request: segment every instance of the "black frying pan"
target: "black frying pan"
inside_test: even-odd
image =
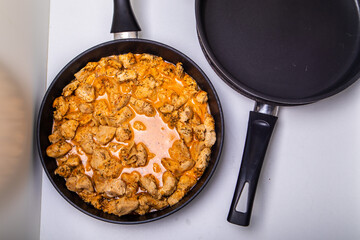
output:
[[[57,75],[48,89],[43,99],[38,116],[36,139],[43,167],[52,184],[63,197],[72,205],[79,210],[95,218],[112,223],[130,224],[150,222],[162,218],[171,214],[182,208],[192,200],[204,187],[214,172],[219,160],[223,143],[224,130],[222,109],[216,92],[208,78],[198,66],[193,61],[183,54],[175,49],[157,42],[142,39],[133,38],[129,39],[120,39],[104,43],[87,50],[76,57],[63,68]],[[173,63],[182,62],[186,72],[196,80],[201,89],[205,90],[208,94],[209,104],[211,112],[215,120],[215,125],[217,136],[216,143],[212,148],[212,152],[208,167],[197,183],[180,202],[175,205],[156,212],[152,212],[142,216],[138,215],[127,215],[119,217],[114,215],[105,213],[84,202],[76,193],[70,191],[65,187],[65,179],[54,174],[55,169],[57,168],[56,161],[46,155],[46,149],[50,144],[48,137],[51,134],[53,121],[53,111],[52,104],[55,98],[61,95],[63,89],[70,81],[74,79],[74,74],[84,67],[88,62],[95,61],[99,61],[103,57],[114,55],[123,54],[128,52],[137,53],[147,53],[160,56],[165,60]],[[133,14],[129,0],[114,0],[114,12],[113,23],[111,32],[115,33],[115,37],[136,37],[137,33],[140,29]]]
[[[238,181],[228,217],[229,222],[245,226],[249,225],[256,188],[267,147],[277,118],[278,106],[285,105],[291,106],[312,103],[333,95],[345,89],[359,78],[360,62],[359,55],[360,37],[358,0],[229,0],[225,1],[213,0],[196,0],[196,18],[199,41],[205,55],[212,67],[223,80],[235,90],[256,101],[255,109],[250,114],[246,141]],[[245,200],[246,206],[244,210],[237,209],[238,202]]]

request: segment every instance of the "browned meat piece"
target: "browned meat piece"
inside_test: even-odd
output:
[[[108,181],[105,187],[104,192],[110,197],[116,197],[124,195],[126,191],[126,186],[125,182],[120,179],[112,179]]]
[[[78,72],[75,75],[76,79],[77,79],[82,82],[83,81],[87,80],[86,79],[91,73],[98,65],[98,63],[94,62],[89,62],[87,65]]]
[[[197,176],[201,176],[203,173],[208,164],[208,162],[210,158],[211,152],[210,148],[204,148],[200,153],[196,161],[196,163],[194,169],[195,174],[197,174]]]
[[[145,166],[147,164],[147,160],[148,154],[146,149],[143,143],[140,143],[136,145],[134,144],[130,144],[128,148],[123,148],[121,151],[121,156],[122,158],[126,163],[127,164],[132,166],[135,167]]]
[[[109,59],[105,62],[112,67],[117,69],[120,70],[122,69],[122,63],[115,58],[111,58],[113,59]]]
[[[159,110],[160,112],[165,114],[170,113],[174,111],[174,106],[170,104],[165,104],[159,108]]]
[[[139,167],[140,166],[145,166],[147,162],[147,157],[148,155],[145,147],[143,143],[140,143],[136,145],[137,155],[136,153],[137,159],[135,166]]]
[[[114,127],[100,125],[96,134],[96,139],[100,144],[105,145],[111,141],[114,137],[116,130],[116,128]]]
[[[90,114],[83,114],[80,112],[71,112],[73,113],[69,113],[64,116],[64,119],[70,120],[74,120],[79,122],[80,125],[84,125],[92,121],[92,115]]]
[[[83,83],[91,85],[93,84],[97,77],[97,76],[101,76],[100,75],[96,75],[96,73],[92,73],[91,75],[90,73]]]
[[[159,200],[152,197],[148,194],[144,193],[141,193],[138,198],[140,206],[139,204],[139,206],[137,210],[136,208],[136,213],[143,215],[150,211],[151,208],[156,208],[154,209],[159,210],[168,206],[168,204],[166,200]]]
[[[179,180],[176,191],[168,198],[168,202],[170,206],[171,206],[179,202],[179,200],[183,198],[188,191],[195,185],[197,180],[194,178],[187,175],[182,175]]]
[[[103,83],[103,78],[96,78],[93,83],[93,87],[95,88],[96,96],[101,96],[105,94],[105,87]]]
[[[76,189],[77,176],[76,178],[76,176],[72,176],[66,179],[66,186],[70,191],[74,191],[75,193]]]
[[[185,123],[186,122],[192,118],[193,116],[193,112],[190,106],[186,106],[182,111],[180,111],[179,115],[179,119],[180,121]]]
[[[149,63],[156,62],[158,61],[156,61],[159,57],[149,54],[142,54],[140,58],[140,61]]]
[[[196,95],[195,99],[197,99],[195,100],[202,104],[207,102],[208,99],[207,94],[205,91],[200,90]]]
[[[193,116],[191,120],[190,118],[190,122],[193,126],[196,125],[194,126],[199,125],[201,124],[201,120],[198,114],[194,113],[193,112]]]
[[[70,177],[66,179],[66,185],[68,189],[75,192],[84,191],[89,192],[93,192],[94,190],[91,181],[87,175],[83,174],[79,174],[71,176]]]
[[[72,145],[64,141],[59,141],[49,146],[46,150],[46,152],[49,157],[58,158],[63,156],[69,152],[72,148]]]
[[[129,198],[123,197],[116,200],[112,200],[105,204],[103,211],[114,214],[118,216],[120,216],[128,214],[138,208],[139,204],[138,200],[135,198]]]
[[[81,112],[68,112],[63,118],[63,119],[70,120],[74,120],[79,121],[82,117],[83,116]]]
[[[63,117],[67,112],[69,108],[69,106],[68,104],[62,96],[61,96],[57,98],[56,98],[53,103],[53,107],[57,109],[56,110],[53,115],[55,120],[62,120]]]
[[[109,197],[117,197],[121,196],[125,194],[126,186],[125,182],[120,179],[107,179],[103,178],[100,176],[94,175],[93,177],[95,185],[96,191],[99,193],[103,193],[107,195]]]
[[[138,196],[139,205],[137,209],[136,208],[135,213],[140,214],[138,215],[143,215],[149,212],[150,212],[151,206],[150,208],[150,204],[149,206],[147,200],[145,197],[141,196],[139,198]],[[142,195],[144,195],[143,193]]]
[[[80,142],[80,145],[84,152],[88,154],[92,154],[96,146],[95,142],[93,141],[92,137],[90,138],[84,139],[84,140]]]
[[[130,120],[134,117],[134,114],[132,110],[127,106],[123,108],[117,113],[117,114],[112,117],[109,117],[108,120],[109,125],[115,127],[120,127],[122,123],[123,123]]]
[[[182,140],[176,140],[173,144],[171,148],[169,150],[170,157],[180,162],[191,158],[189,150]]]
[[[178,121],[176,126],[177,130],[181,137],[184,141],[184,142],[188,144],[189,143],[193,140],[193,135],[191,126],[189,124],[179,121]]]
[[[93,113],[94,109],[92,104],[90,103],[81,103],[80,105],[79,103],[79,108],[80,112],[85,114],[89,114]]]
[[[167,201],[166,200],[162,200],[156,199],[148,195],[147,197],[146,195],[146,201],[148,205],[149,205],[157,210],[163,209],[164,208],[168,206],[169,205]]]
[[[121,82],[129,81],[133,81],[137,79],[137,75],[136,71],[127,69],[124,69],[124,70],[120,72],[116,75],[116,79]]]
[[[172,194],[175,190],[177,182],[176,178],[173,176],[171,172],[167,171],[162,175],[163,184],[162,188],[160,190],[160,194],[163,196],[168,196]]]
[[[179,176],[181,173],[179,169],[180,168],[180,164],[179,161],[169,158],[162,158],[161,163],[165,168],[166,169],[171,172],[176,176]]]
[[[192,95],[197,92],[198,87],[196,81],[191,77],[189,75],[185,74],[183,78],[183,80],[187,88],[188,94],[189,92],[191,96]]]
[[[135,57],[132,53],[128,53],[128,54],[121,55],[120,54],[119,59],[122,63],[125,68],[130,68],[134,63],[135,65],[136,61]]]
[[[169,66],[168,64],[167,66],[165,66],[162,68],[160,68],[160,71],[162,71],[162,73],[169,77],[173,77],[174,75],[174,66],[172,65]]]
[[[179,62],[176,64],[175,73],[178,78],[182,78],[184,74],[184,70],[182,64],[182,63]]]
[[[100,101],[96,101],[94,105],[94,109],[93,116],[96,121],[100,124],[103,125],[107,125],[107,120],[109,115],[110,117],[110,111],[107,102],[104,100],[98,100]]]
[[[139,182],[141,175],[137,171],[133,171],[131,174],[127,173],[123,173],[121,176],[121,178],[126,184],[126,196],[129,197],[134,195],[138,190],[139,186]]]
[[[58,169],[55,170],[55,174],[56,174],[65,178],[68,178],[71,174],[71,168],[67,165],[62,165],[56,168]]]
[[[66,161],[65,164],[68,165],[68,166],[73,168],[79,166],[81,162],[80,157],[77,155],[70,155]]]
[[[138,82],[137,87],[134,93],[134,95],[135,97],[140,99],[145,98],[149,98],[154,95],[156,91],[155,88],[161,85],[162,83],[161,81],[155,80],[155,78],[151,75],[147,75],[145,78],[139,81]]]
[[[93,135],[92,131],[90,127],[83,127],[79,126],[77,130],[75,135],[74,140],[79,143],[84,152],[88,154],[92,154],[96,146],[96,145],[93,139]]]
[[[164,122],[165,122],[170,126],[168,127],[173,128],[175,127],[177,123],[179,118],[178,113],[178,111],[176,110],[174,111],[173,112],[168,114],[164,114],[163,117]]]
[[[188,98],[186,96],[182,95],[179,96],[178,94],[174,93],[171,96],[172,105],[173,105],[175,109],[179,109],[181,107],[187,102]]]
[[[104,201],[103,197],[95,192],[91,192],[84,191],[76,193],[86,202],[92,204],[95,208],[100,209],[104,208],[103,207],[103,203]]]
[[[67,120],[60,126],[60,130],[62,135],[64,138],[69,140],[73,138],[74,138],[76,131],[77,127],[79,126],[79,122],[75,120]]]
[[[89,84],[85,83],[82,84],[81,83],[75,91],[75,95],[86,102],[91,102],[95,100],[95,90],[93,86]]]
[[[115,77],[120,73],[120,70],[117,68],[112,67],[108,66],[105,71],[105,76],[110,78]]]
[[[135,121],[133,125],[134,129],[138,130],[139,131],[144,131],[146,130],[146,126],[144,125],[145,124],[139,121]]]
[[[191,159],[186,159],[181,161],[183,162],[180,162],[177,160],[169,158],[163,158],[161,161],[162,165],[175,176],[177,177],[181,176],[184,172],[189,170],[195,165],[195,161]]]
[[[198,140],[203,141],[205,138],[205,126],[203,124],[199,124],[201,125],[194,126],[193,130],[195,135]]]
[[[132,132],[129,124],[127,123],[123,123],[125,124],[122,124],[117,128],[115,137],[117,141],[122,142],[129,140],[132,138]]]
[[[66,86],[65,87],[63,90],[62,95],[66,97],[71,95],[72,94],[74,90],[76,90],[79,84],[79,81],[78,80],[74,80]]]
[[[105,149],[98,148],[93,151],[93,154],[91,159],[90,164],[93,169],[98,171],[104,178],[113,178],[118,177],[122,169],[121,165],[116,159],[112,158],[111,157],[109,152]]]
[[[72,95],[69,96],[65,98],[69,106],[68,113],[71,112],[78,112],[79,110],[79,104],[83,102],[84,101],[79,98],[79,97]]]
[[[205,118],[204,122],[205,130],[205,138],[204,142],[207,147],[209,147],[213,146],[216,140],[216,136],[215,129],[214,119],[210,116],[209,115]]]
[[[155,115],[156,114],[156,110],[155,109],[150,103],[143,100],[139,100],[132,97],[131,96],[130,102],[133,107],[137,113],[146,115],[146,116],[150,117]]]
[[[53,132],[51,135],[50,134],[48,138],[51,143],[55,143],[63,139],[62,138],[62,137],[60,129],[58,129],[54,131]]]
[[[111,93],[109,98],[111,106],[112,106],[113,110],[113,112],[117,112],[118,111],[122,108],[124,107],[129,103],[131,95],[130,94],[112,93]]]
[[[91,180],[90,180],[88,176],[84,174],[82,174],[82,175],[78,177],[75,188],[76,188],[77,191],[85,191],[92,192],[94,191]]]
[[[150,195],[157,199],[159,199],[161,196],[159,194],[156,181],[154,176],[151,173],[140,178],[140,186],[144,188]]]
[[[196,142],[192,144],[191,151],[191,158],[196,160],[198,157],[201,151],[206,147],[204,142],[202,141],[198,142]]]
[[[190,170],[195,165],[195,161],[191,159],[188,159],[180,163],[180,165],[179,169],[181,173],[181,174],[185,172],[186,171]]]

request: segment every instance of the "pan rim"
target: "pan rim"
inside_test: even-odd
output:
[[[156,41],[145,39],[118,39],[101,43],[86,50],[79,54],[66,64],[57,74],[47,88],[42,100],[37,116],[36,127],[35,133],[37,149],[43,169],[51,183],[57,191],[68,203],[81,212],[89,216],[102,221],[117,224],[129,225],[140,224],[151,222],[164,218],[178,211],[188,205],[193,199],[199,195],[208,183],[214,174],[221,158],[225,135],[225,126],[222,106],[216,90],[210,80],[204,72],[193,60],[183,53],[172,47]],[[218,109],[220,122],[219,123],[220,131],[217,131],[220,133],[219,140],[219,146],[217,155],[212,156],[214,159],[214,164],[208,176],[204,180],[204,181],[197,191],[184,202],[177,206],[180,202],[176,204],[174,209],[153,218],[143,220],[129,221],[107,219],[91,213],[83,209],[72,201],[59,189],[47,168],[42,152],[40,137],[41,131],[40,133],[41,120],[46,100],[50,97],[50,93],[56,83],[60,77],[72,64],[76,63],[78,59],[89,53],[102,47],[107,47],[107,46],[120,43],[121,42],[134,42],[150,44],[165,48],[171,51],[177,55],[185,59],[203,76],[214,96]]]
[[[283,106],[290,106],[303,105],[313,103],[318,101],[332,96],[343,91],[355,82],[360,78],[360,70],[345,79],[343,82],[336,87],[332,88],[328,91],[324,90],[322,93],[315,95],[303,98],[285,98],[273,96],[269,95],[250,87],[246,86],[241,79],[234,78],[231,73],[227,71],[217,59],[211,50],[210,44],[207,40],[201,13],[202,9],[201,4],[207,0],[195,0],[195,10],[196,28],[199,41],[202,50],[208,62],[213,69],[223,81],[227,84],[233,89],[247,97],[254,100],[259,102],[263,102],[274,105]],[[359,14],[359,8],[358,11]]]

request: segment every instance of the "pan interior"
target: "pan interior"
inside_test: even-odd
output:
[[[163,44],[149,40],[139,39],[127,39],[123,40],[116,40],[104,43],[87,50],[76,57],[62,69],[52,82],[45,95],[39,111],[36,134],[38,149],[45,172],[54,186],[58,191],[68,202],[81,211],[95,218],[112,223],[127,224],[134,224],[150,222],[167,216],[179,210],[191,201],[205,186],[214,172],[220,158],[224,136],[223,115],[221,106],[215,90],[210,81],[198,66],[189,58],[177,50]],[[53,110],[52,104],[55,98],[61,95],[63,89],[70,81],[74,79],[74,74],[82,68],[89,62],[98,61],[103,57],[128,53],[147,53],[160,56],[166,61],[173,63],[182,62],[186,72],[196,80],[200,88],[208,93],[208,97],[209,107],[215,121],[216,135],[216,144],[212,147],[211,157],[204,173],[200,178],[195,186],[176,204],[158,211],[152,212],[145,215],[126,215],[119,217],[115,215],[109,214],[95,208],[91,205],[86,203],[74,192],[67,189],[64,178],[54,174],[54,172],[57,167],[56,161],[46,155],[46,149],[50,144],[48,137],[52,133],[53,114]]]
[[[200,3],[198,23],[202,43],[215,67],[231,85],[256,97],[275,102],[282,102],[282,99],[292,100],[312,98],[322,95],[339,87],[346,82],[354,69],[359,67],[354,65],[358,57],[359,45],[359,18],[357,1],[349,0],[265,0],[229,0],[225,1],[211,0],[205,0]]]

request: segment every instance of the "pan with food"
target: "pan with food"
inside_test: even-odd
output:
[[[83,212],[98,219],[114,223],[128,224],[149,222],[166,216],[180,209],[192,200],[204,187],[212,175],[219,160],[223,139],[223,118],[220,103],[212,84],[198,66],[186,56],[173,48],[157,42],[137,38],[137,33],[140,29],[135,19],[128,0],[115,0],[112,31],[118,39],[98,45],[82,53],[65,66],[55,78],[45,94],[38,117],[37,136],[37,143],[44,169],[50,180],[59,193],[72,205]]]

